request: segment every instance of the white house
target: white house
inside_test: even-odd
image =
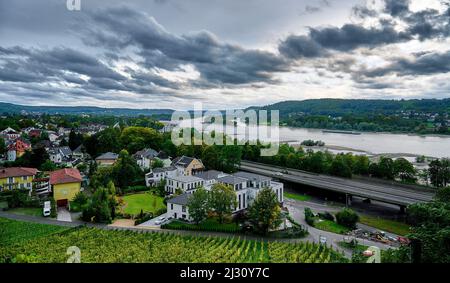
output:
[[[148,187],[160,185],[161,181],[166,179],[178,176],[181,176],[183,172],[178,168],[174,166],[168,166],[170,167],[158,168],[152,169],[152,171],[146,174],[145,177],[146,186]]]
[[[237,200],[237,205],[234,211],[235,212],[237,212],[245,209],[248,208],[249,200],[250,202],[249,193],[247,187],[247,179],[232,175],[228,175],[217,179],[218,182],[232,187],[235,191]]]
[[[48,152],[49,156],[51,161],[57,164],[60,164],[66,161],[70,161],[72,153],[71,149],[67,146],[63,146],[65,147],[57,147],[49,149]]]
[[[192,194],[182,194],[171,199],[167,200],[167,215],[168,217],[172,217],[175,219],[181,219],[189,221],[193,220],[192,219],[189,214],[188,208],[187,206],[189,198]]]
[[[192,193],[198,188],[203,186],[204,184],[204,180],[198,177],[192,176],[176,176],[172,177],[168,177],[166,183],[165,188],[166,192],[170,193],[171,194],[175,193],[177,189],[179,189],[185,193]]]
[[[195,176],[200,178],[204,180],[204,186],[207,190],[208,189],[213,185],[217,183],[218,178],[220,178],[228,175],[220,171],[213,170],[209,170],[207,171],[201,172],[195,175]]]
[[[138,151],[132,156],[135,158],[136,162],[141,169],[143,170],[147,170],[151,168],[151,164],[153,159],[158,155],[158,152],[150,148],[149,148]]]

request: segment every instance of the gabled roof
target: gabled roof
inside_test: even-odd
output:
[[[134,156],[140,158],[153,158],[157,156],[158,154],[159,153],[150,148],[146,149],[144,149],[135,153]]]
[[[169,179],[184,183],[189,183],[203,181],[203,179],[193,176],[185,176],[181,175],[183,176],[178,176],[170,177]]]
[[[96,158],[96,160],[117,160],[119,156],[118,154],[110,152],[106,152],[108,153],[105,153]]]
[[[54,171],[50,173],[50,185],[69,183],[81,182],[82,178],[78,169],[74,168],[67,168],[55,171]]]
[[[189,157],[185,156],[180,156],[182,157],[178,157],[173,160],[172,165],[186,168],[187,167],[188,167],[190,163],[196,159],[196,158]],[[201,163],[201,161],[197,159],[200,163]]]
[[[187,205],[188,203],[189,197],[192,195],[190,194],[184,194],[177,196],[171,199],[167,200],[167,203],[169,203],[181,205]]]
[[[37,174],[38,170],[36,168],[16,167],[13,167],[9,168],[4,168],[0,169],[0,179],[4,178],[13,177],[29,176],[33,176]]]

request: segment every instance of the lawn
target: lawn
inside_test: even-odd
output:
[[[209,231],[222,232],[229,232],[233,233],[241,231],[239,225],[234,222],[229,222],[219,223],[218,218],[212,217],[214,218],[209,218],[205,220],[197,225],[175,220],[161,227],[165,229],[184,230]]]
[[[296,200],[301,201],[306,201],[310,200],[311,197],[307,195],[305,195],[293,193],[284,192],[284,197],[287,198]]]
[[[320,219],[315,221],[314,226],[315,228],[326,231],[338,234],[345,234],[350,231],[350,229],[339,224],[333,221],[329,220]]]
[[[154,213],[160,209],[162,209],[166,207],[163,202],[164,199],[162,197],[154,195],[148,192],[144,193],[134,194],[123,196],[124,204],[123,212],[127,214],[136,215],[140,213],[142,209],[144,212],[149,212]]]
[[[388,232],[396,234],[402,236],[404,236],[409,233],[409,225],[405,223],[392,220],[383,219],[381,218],[363,215],[360,215],[360,223]]]
[[[8,213],[18,214],[19,215],[38,216],[43,216],[43,209],[41,208],[14,208],[8,210]]]
[[[11,244],[19,242],[47,236],[67,230],[69,228],[54,225],[40,224],[28,222],[23,222],[1,218],[0,219],[0,246]]]

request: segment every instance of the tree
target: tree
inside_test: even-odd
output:
[[[155,158],[152,162],[152,169],[159,168],[163,168],[164,166],[164,162],[161,160],[157,158]]]
[[[68,145],[72,151],[73,150],[74,150],[83,143],[83,135],[79,133],[75,133],[74,129],[72,129],[69,135],[69,140]]]
[[[350,178],[352,177],[352,172],[351,168],[345,161],[341,155],[337,155],[333,161],[332,162],[330,167],[329,172],[332,175],[341,177]]]
[[[341,225],[342,225],[351,229],[355,229],[356,228],[356,224],[359,220],[359,217],[356,212],[351,209],[347,208],[344,208],[344,209],[337,213],[336,216],[336,222]]]
[[[52,171],[56,170],[57,167],[55,163],[50,160],[47,160],[41,165],[40,170],[43,171]]]
[[[220,168],[219,157],[220,152],[219,151],[215,145],[211,145],[213,146],[207,146],[203,149],[202,156],[202,161],[205,166],[210,170],[216,170]]]
[[[399,158],[394,161],[393,168],[395,177],[397,177],[401,179],[401,181],[405,182],[414,183],[416,180],[416,171],[412,163],[411,163],[407,160],[404,158]]]
[[[197,224],[206,219],[209,208],[208,197],[209,199],[208,192],[203,188],[199,188],[189,197],[187,205],[190,217],[192,217],[192,218],[196,224]]]
[[[255,230],[263,234],[267,234],[270,229],[274,229],[278,227],[282,222],[281,213],[281,209],[278,200],[277,195],[269,188],[265,188],[260,191],[252,204],[249,208],[248,213],[250,221],[253,223]]]
[[[5,154],[7,150],[6,146],[5,141],[4,139],[0,137],[0,155],[1,155]]]
[[[88,222],[105,223],[111,223],[112,219],[112,214],[111,216],[112,208],[113,203],[115,205],[111,200],[111,196],[107,188],[102,187],[98,187],[95,191],[88,203],[83,209],[81,219]]]
[[[209,202],[211,209],[215,211],[219,218],[219,222],[223,224],[224,216],[231,214],[237,205],[236,194],[233,188],[229,186],[222,184],[214,184],[211,189],[210,194]]]
[[[222,146],[222,149],[220,157],[220,161],[222,168],[223,172],[231,173],[236,172],[241,161],[242,151],[241,147],[236,145],[228,145],[226,146]]]
[[[450,159],[447,159],[443,158],[445,159],[431,161],[429,165],[429,173],[430,181],[433,186],[438,187],[438,188],[448,186],[446,185],[450,183]]]
[[[160,133],[154,129],[141,127],[126,127],[122,132],[120,136],[120,141],[123,147],[129,152],[135,152],[144,148],[149,147],[159,151],[162,141],[162,137]]]
[[[113,169],[114,183],[119,187],[123,189],[133,184],[138,178],[142,177],[142,172],[141,170],[135,161],[128,153],[126,150],[122,150],[119,154],[119,157],[116,163],[114,164]]]

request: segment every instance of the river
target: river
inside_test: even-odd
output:
[[[320,140],[325,142],[327,148],[333,152],[351,152],[370,155],[391,154],[405,156],[419,156],[423,155],[436,158],[450,157],[450,136],[426,136],[402,134],[382,133],[363,132],[359,135],[339,133],[326,133],[321,130],[315,129],[296,128],[286,127],[279,127],[279,141],[282,142],[288,142],[291,144],[298,144],[305,140]],[[265,126],[250,126],[246,127],[244,123],[237,123],[238,133],[230,126],[225,129],[216,125],[214,127],[217,132],[225,132],[230,135],[234,134],[237,138],[241,139],[245,137],[245,128],[250,137],[258,137],[257,133],[265,133],[269,127]],[[196,122],[193,127],[199,130],[203,127],[211,129],[212,125]],[[186,127],[196,120],[185,120],[179,125]],[[278,140],[276,139],[259,135],[259,140],[269,141]]]

